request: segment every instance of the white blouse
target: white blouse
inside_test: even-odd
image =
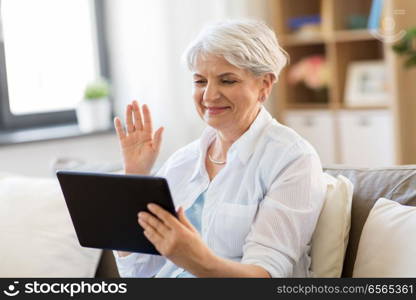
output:
[[[324,201],[326,186],[319,157],[311,145],[293,130],[279,123],[262,107],[257,117],[250,127],[229,149],[227,155],[227,164],[210,182],[205,166],[205,157],[208,147],[215,137],[215,129],[207,127],[201,138],[182,148],[171,156],[156,175],[166,178],[176,207],[182,206],[187,210],[205,189],[205,202],[201,220],[203,241],[219,256],[238,262],[260,266],[269,272],[272,277],[310,277],[310,242]],[[119,272],[122,277],[175,277],[184,270],[162,256],[134,253],[122,258],[114,251]]]

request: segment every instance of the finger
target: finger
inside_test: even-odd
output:
[[[159,153],[162,139],[164,128],[162,127],[160,127],[155,133],[154,135],[153,148],[156,153]]]
[[[150,230],[155,232],[159,234],[160,235],[161,235],[154,227],[144,220],[142,219],[138,219],[138,222],[141,227],[142,227],[144,231],[148,231]]]
[[[151,134],[153,132],[152,125],[152,120],[151,116],[150,111],[147,105],[146,104],[142,106],[143,110],[143,117],[144,121],[143,128],[145,131]]]
[[[143,129],[142,116],[141,117],[140,107],[137,101],[138,100],[134,100],[133,102],[133,106],[134,124],[135,128],[141,130]]]
[[[185,212],[183,208],[184,207],[180,207],[178,211],[178,217],[179,221],[183,224],[189,229],[194,232],[197,232],[196,228],[193,225],[188,219],[186,216]]]
[[[149,225],[155,230],[163,236],[165,236],[170,230],[164,223],[157,218],[153,216],[150,214],[144,212],[140,212],[138,215],[139,223],[142,222],[144,222]]]
[[[160,241],[164,240],[163,239],[157,232],[150,227],[143,232],[145,236],[156,248]]]
[[[167,227],[172,228],[179,225],[180,224],[176,218],[170,213],[158,205],[157,205],[153,203],[147,205],[148,209],[159,218],[162,222],[166,224]]]
[[[125,138],[126,134],[123,127],[120,119],[118,118],[120,117],[115,117],[114,120],[114,125],[116,130],[117,136],[118,134],[119,139],[121,139]]]
[[[126,110],[126,123],[127,131],[128,133],[132,133],[134,130],[134,128],[132,120],[132,105],[130,104],[128,104]]]
[[[139,225],[143,228],[144,232],[148,232],[155,233],[152,235],[160,236],[161,239],[163,237],[158,233],[156,229],[151,226],[150,224],[145,221],[141,219],[139,220],[138,221]]]

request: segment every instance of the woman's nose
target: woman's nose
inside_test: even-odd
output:
[[[220,92],[218,86],[217,86],[214,84],[212,84],[208,83],[205,88],[203,95],[203,100],[206,101],[214,101],[220,98]]]

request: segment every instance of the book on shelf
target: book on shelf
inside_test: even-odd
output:
[[[369,17],[368,24],[368,29],[371,30],[378,30],[380,27],[381,20],[383,16],[383,14],[384,0],[373,0]]]

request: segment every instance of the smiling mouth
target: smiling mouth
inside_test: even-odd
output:
[[[206,111],[211,115],[216,115],[221,113],[229,109],[230,107],[228,106],[224,106],[226,107],[205,107]]]

